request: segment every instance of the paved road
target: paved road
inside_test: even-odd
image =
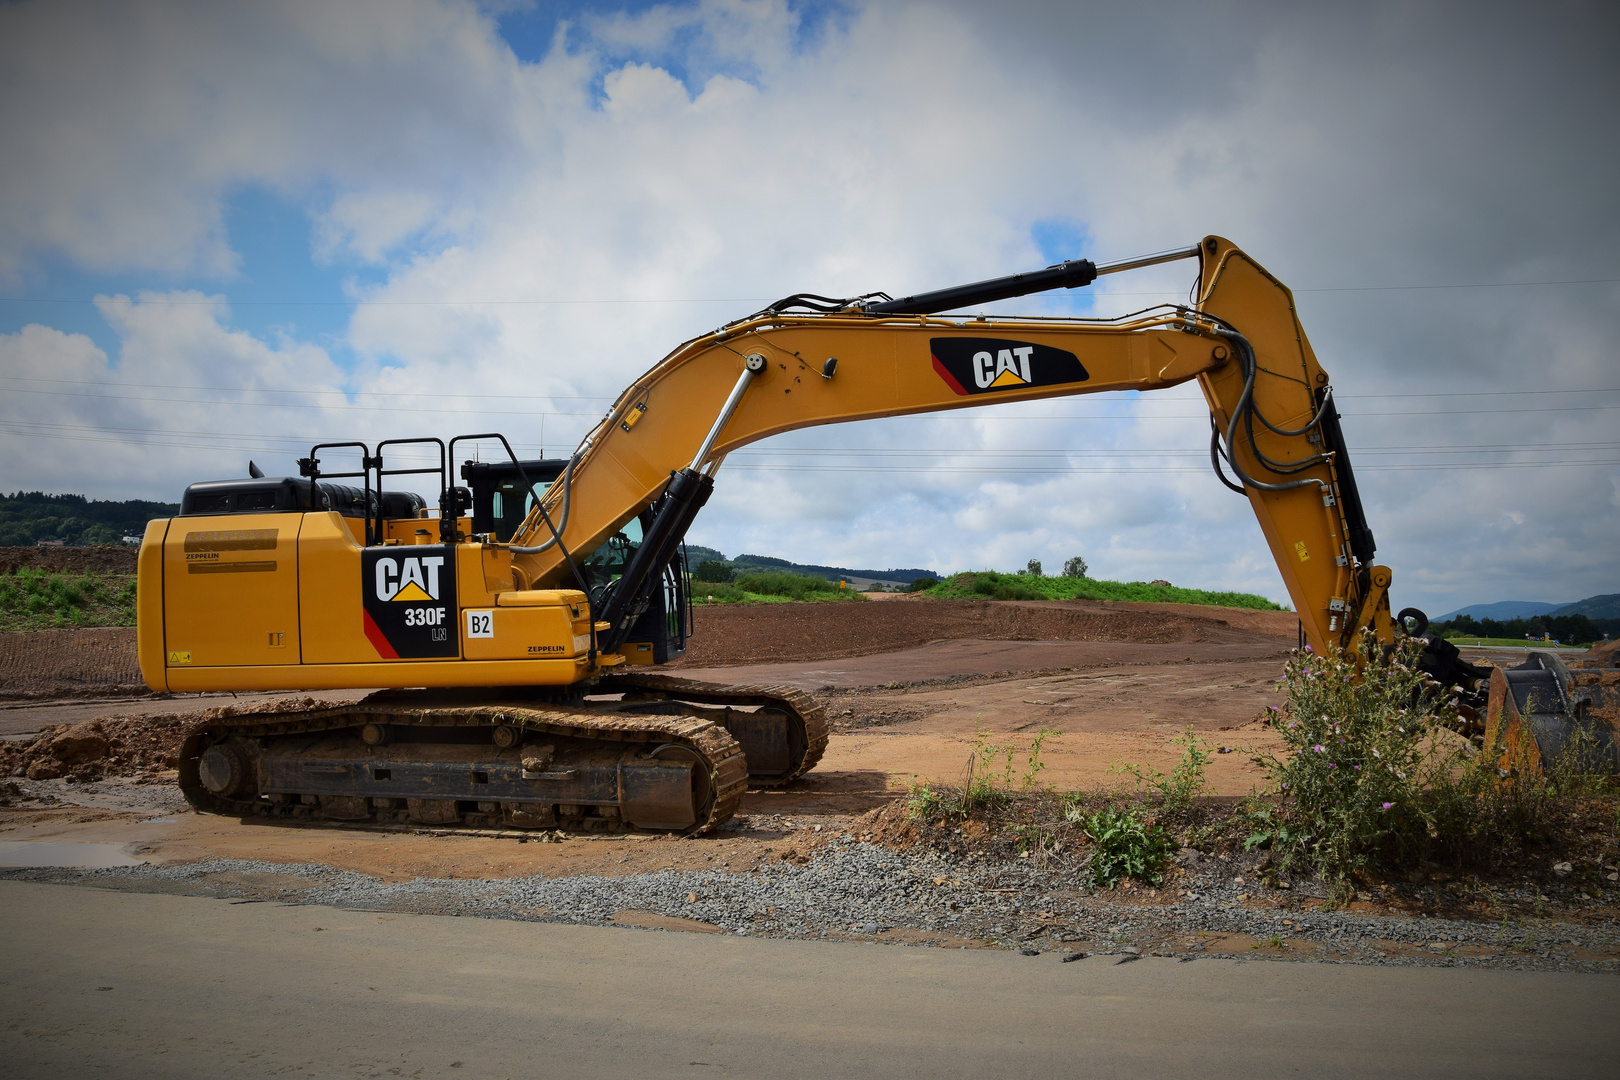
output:
[[[1153,958],[1118,966],[1101,957],[1060,965],[1056,956],[818,943],[358,912],[0,881],[0,1076],[234,1077],[273,1076],[570,1077],[1103,1077],[1196,1076],[1203,1080],[1281,1076],[1613,1076],[1620,1040],[1614,1021],[1620,987],[1614,977],[1205,960],[1184,964]]]

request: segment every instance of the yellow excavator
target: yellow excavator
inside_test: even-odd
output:
[[[787,687],[707,684],[651,672],[683,652],[691,623],[683,539],[729,452],[775,434],[814,425],[1101,392],[1166,388],[1197,379],[1211,409],[1211,462],[1221,482],[1250,501],[1312,647],[1358,648],[1366,630],[1387,645],[1401,632],[1425,636],[1425,664],[1438,681],[1476,692],[1488,672],[1463,663],[1415,610],[1390,617],[1391,570],[1377,564],[1329,384],[1300,324],[1290,290],[1229,241],[1211,235],[1192,247],[1101,265],[1078,259],[1037,271],[897,299],[882,293],[842,299],[800,293],[681,345],[633,383],[566,460],[522,462],[500,434],[316,445],[295,477],[267,478],[251,463],[249,479],[191,484],[175,518],[150,522],[139,555],[139,657],[145,681],[155,691],[377,690],[346,706],[219,710],[187,735],[179,761],[179,783],[194,807],[220,813],[473,828],[709,831],[732,815],[747,786],[785,785],[815,766],[828,742],[826,717],[811,697]],[[1199,261],[1197,300],[1112,319],[952,314],[1021,295],[1087,286],[1101,276],[1181,259]],[[461,485],[449,474],[461,446],[499,442],[510,460],[464,464]],[[440,506],[383,486],[399,474],[436,476]],[[321,455],[359,458],[356,469],[323,472]]]

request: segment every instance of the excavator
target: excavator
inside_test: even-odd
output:
[[[250,478],[191,484],[175,517],[149,523],[138,557],[138,651],[144,679],[155,692],[373,690],[354,702],[217,708],[184,737],[178,784],[197,809],[231,815],[309,818],[395,827],[706,833],[730,818],[748,787],[784,786],[815,767],[828,742],[826,714],[810,696],[786,686],[714,684],[654,673],[684,651],[691,623],[683,540],[728,453],[775,434],[816,425],[1112,391],[1153,391],[1197,380],[1211,410],[1210,462],[1221,483],[1249,500],[1299,616],[1302,638],[1319,651],[1422,635],[1425,666],[1437,682],[1480,696],[1490,672],[1464,663],[1414,609],[1390,615],[1391,570],[1373,561],[1375,552],[1330,387],[1284,285],[1230,241],[1211,235],[1193,246],[1117,262],[1067,261],[1044,269],[911,296],[796,294],[680,345],[624,390],[567,459],[523,462],[499,433],[315,445],[295,477],[267,478],[250,462]],[[1158,306],[1116,319],[949,314],[1175,260],[1197,260],[1196,302]],[[507,460],[464,464],[459,485],[449,473],[460,447],[498,443]],[[399,474],[433,477],[440,504],[384,485]],[[359,459],[349,471],[322,471],[322,456]]]

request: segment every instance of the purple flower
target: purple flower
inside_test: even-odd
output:
[[[1384,802],[1382,805],[1382,809],[1386,811],[1390,809],[1394,806],[1394,802]]]
[[[1355,764],[1357,765],[1353,765],[1353,768],[1357,771],[1361,770],[1360,769],[1360,764]]]
[[[1317,744],[1312,748],[1316,752],[1321,753],[1325,752],[1325,747],[1321,744]]]

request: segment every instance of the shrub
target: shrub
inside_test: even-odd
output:
[[[1597,756],[1611,753],[1589,728],[1578,727],[1559,755],[1539,769],[1526,759],[1505,761],[1501,744],[1477,747],[1454,733],[1460,726],[1455,703],[1415,668],[1423,642],[1410,639],[1384,651],[1369,636],[1363,640],[1364,665],[1339,650],[1325,656],[1298,652],[1287,666],[1284,681],[1289,703],[1270,720],[1289,748],[1287,757],[1259,756],[1282,799],[1274,810],[1257,803],[1247,810],[1252,832],[1247,846],[1271,847],[1284,866],[1296,860],[1341,883],[1380,864],[1393,865],[1440,858],[1489,870],[1538,845],[1560,850],[1569,843],[1586,801],[1612,798],[1617,782],[1610,773],[1591,770]]]
[[[714,560],[706,560],[700,564],[692,574],[693,581],[707,583],[728,583],[733,580],[734,572],[733,568],[727,563]]]
[[[1254,594],[1210,591],[1137,582],[1125,583],[1070,577],[1036,577],[981,571],[961,573],[929,587],[929,595],[945,598],[1035,599],[1056,600],[1083,599],[1143,602],[1168,602],[1224,606],[1265,610],[1282,610],[1277,604]]]
[[[1432,737],[1437,723],[1456,726],[1455,706],[1448,700],[1436,700],[1425,675],[1415,665],[1423,642],[1408,638],[1387,652],[1368,634],[1362,642],[1363,664],[1354,655],[1335,649],[1327,655],[1297,650],[1285,668],[1286,708],[1273,714],[1270,722],[1287,746],[1286,756],[1264,754],[1257,758],[1287,805],[1289,832],[1285,847],[1278,832],[1271,843],[1286,863],[1301,859],[1326,876],[1343,880],[1381,860],[1402,861],[1413,856],[1415,843],[1428,832],[1428,810],[1422,788],[1432,769]]]
[[[821,578],[811,577],[785,572],[763,571],[750,571],[736,575],[732,582],[741,591],[767,596],[782,596],[797,600],[814,598],[815,594],[836,593],[840,591],[836,583]]]

